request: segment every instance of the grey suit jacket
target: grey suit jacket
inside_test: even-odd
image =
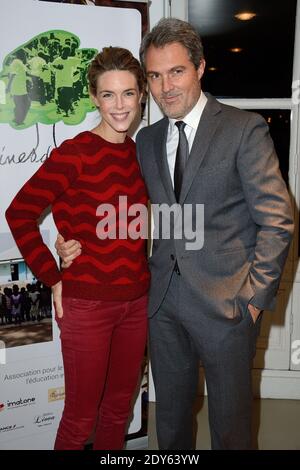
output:
[[[197,250],[187,250],[186,239],[157,239],[153,241],[152,255],[149,260],[152,278],[150,291],[149,316],[155,314],[162,302],[168,287],[176,258],[185,287],[184,294],[192,318],[200,312],[208,316],[232,318],[245,315],[249,301],[261,309],[274,309],[275,299],[293,231],[293,222],[290,199],[279,169],[278,161],[266,122],[260,115],[223,105],[207,93],[208,100],[199,124],[184,175],[179,204],[204,204],[204,246]],[[158,122],[140,130],[137,136],[137,155],[152,204],[166,204],[171,205],[176,203],[167,161],[166,146],[168,119],[164,118]]]

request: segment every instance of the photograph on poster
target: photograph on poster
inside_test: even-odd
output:
[[[93,48],[80,48],[80,39],[76,35],[64,30],[49,30],[35,36],[12,51],[5,57],[0,72],[0,79],[5,85],[5,98],[0,115],[0,122],[10,124],[13,128],[22,129],[29,127],[38,122],[45,124],[54,124],[62,120],[65,124],[72,125],[78,124],[84,120],[87,112],[92,112],[95,108],[89,97],[87,78],[87,66],[98,51]]]
[[[0,251],[0,339],[5,342],[6,348],[17,347],[35,343],[40,343],[48,341],[52,341],[52,308],[51,289],[37,280],[21,256],[10,233],[0,233],[1,248]],[[44,232],[44,237],[48,238],[49,234]]]

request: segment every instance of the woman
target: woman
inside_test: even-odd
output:
[[[18,193],[6,212],[6,216],[12,232],[25,260],[40,281],[52,288],[56,310],[56,318],[60,328],[65,375],[65,406],[55,442],[55,450],[82,449],[95,426],[94,449],[122,449],[127,422],[131,407],[131,400],[136,388],[146,341],[146,310],[149,276],[144,239],[97,237],[97,228],[106,213],[98,208],[103,204],[109,204],[118,213],[125,208],[118,207],[119,196],[126,196],[128,205],[137,204],[147,205],[147,194],[136,159],[134,142],[126,135],[138,112],[144,89],[144,77],[140,65],[128,50],[114,47],[102,49],[90,65],[88,75],[91,96],[101,114],[101,122],[96,127],[62,143]],[[52,255],[43,243],[36,221],[50,204],[56,225],[63,238],[79,240],[82,248],[80,256],[66,269],[60,272]],[[116,217],[108,227],[107,233],[117,232],[121,225]]]

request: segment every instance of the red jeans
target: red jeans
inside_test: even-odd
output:
[[[131,401],[136,388],[140,372],[140,368],[145,348],[147,323],[146,309],[148,297],[146,295],[138,299],[130,301],[98,301],[69,298],[63,298],[63,305],[64,315],[62,319],[56,318],[60,328],[65,377],[65,406],[56,437],[55,450],[83,449],[85,443],[96,426],[94,444],[93,448],[99,450],[117,450],[123,448],[126,427],[131,407]]]

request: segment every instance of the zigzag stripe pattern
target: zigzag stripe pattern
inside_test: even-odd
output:
[[[86,181],[89,183],[98,183],[102,182],[105,178],[112,176],[113,174],[120,175],[126,177],[128,177],[136,172],[136,166],[134,161],[128,168],[120,168],[120,166],[116,165],[111,165],[110,168],[106,168],[101,174],[97,175],[82,175],[81,180],[82,181]]]
[[[105,223],[110,222],[106,232],[113,233],[127,228],[123,220],[118,219],[119,215],[127,215],[127,204],[147,204],[147,194],[135,155],[135,145],[129,137],[124,143],[118,144],[109,143],[91,132],[84,132],[71,139],[67,140],[58,148],[52,151],[51,155],[16,195],[6,213],[6,217],[17,244],[27,264],[41,282],[51,286],[62,280],[64,295],[77,296],[84,298],[112,300],[137,298],[146,292],[149,284],[149,275],[146,258],[146,241],[142,239],[99,239],[97,235],[97,225],[106,215]],[[81,242],[82,254],[72,262],[70,267],[61,273],[52,254],[43,241],[38,228],[38,222],[41,215],[50,205],[57,228],[66,240],[75,239]],[[115,215],[109,217],[103,212],[96,212],[100,203],[110,204],[115,210]],[[123,200],[120,208],[118,204],[120,196],[127,196]],[[128,223],[136,217],[127,216]]]

